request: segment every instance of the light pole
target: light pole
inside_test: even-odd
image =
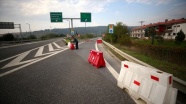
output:
[[[68,34],[71,34],[70,27],[70,20],[66,20],[69,21],[69,31],[70,33]]]
[[[29,25],[30,37],[31,35],[31,33],[30,24],[28,23],[25,24]]]
[[[69,21],[69,30],[70,28],[70,20],[66,20]]]
[[[85,19],[85,34],[86,32],[86,23],[87,19]]]

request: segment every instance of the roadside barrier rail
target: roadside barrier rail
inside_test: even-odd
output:
[[[107,42],[106,42],[103,40],[102,40],[104,44],[105,44],[117,53],[129,61],[134,62],[138,64],[140,64],[147,67],[153,68],[159,71],[161,71],[152,66],[137,59],[123,52],[112,45]],[[176,77],[173,77],[173,81],[180,84],[180,86],[175,88],[179,89],[178,90],[186,94],[186,89],[185,91],[186,87],[186,82]]]

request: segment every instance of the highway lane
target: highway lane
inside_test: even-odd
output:
[[[124,92],[114,84],[113,76],[109,76],[105,77],[106,75],[100,70],[107,70],[106,68],[102,68],[98,69],[93,66],[87,62],[88,55],[90,49],[95,49],[95,39],[94,41],[88,42],[83,43],[80,45],[78,50],[70,50],[66,47],[61,44],[57,43],[62,48],[57,48],[53,43],[52,46],[55,47],[52,51],[49,51],[49,46],[44,47],[43,54],[47,53],[46,55],[42,55],[38,57],[34,57],[42,48],[37,49],[30,52],[30,53],[18,56],[21,57],[25,56],[21,62],[25,62],[26,63],[20,64],[17,66],[8,67],[3,69],[1,68],[2,74],[8,70],[10,71],[16,68],[20,68],[20,69],[4,76],[0,77],[0,100],[1,104],[10,103],[26,103],[30,104],[37,103],[62,103],[69,104],[73,103],[77,104],[81,103],[99,104],[97,103],[120,104],[134,104],[134,102],[126,92]],[[5,66],[13,61],[14,59],[14,63],[16,58],[12,59],[4,64]],[[32,61],[26,62],[33,59],[38,59]],[[25,64],[29,66],[21,67],[21,66],[25,65]],[[37,60],[41,60],[37,62]]]
[[[0,47],[0,60],[2,60],[9,57],[16,55],[21,53],[32,49],[40,46],[45,45],[52,42],[62,40],[62,38],[56,38],[58,39],[53,39],[37,42],[35,42],[31,43],[33,42],[29,43],[21,44],[13,46],[8,46]]]

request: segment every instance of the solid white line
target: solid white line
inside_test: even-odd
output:
[[[47,56],[39,59],[35,61],[29,63],[21,66],[12,70],[8,71],[4,73],[0,74],[0,77],[2,77],[6,75],[10,74],[16,71],[25,67],[33,64],[40,61],[50,57],[59,53],[68,49],[67,47],[66,49],[59,51],[58,51],[53,54]]]
[[[53,43],[57,48],[61,48],[59,45],[54,42]]]
[[[44,46],[42,46],[42,48],[41,46],[34,57],[41,56],[43,52]]]
[[[118,79],[119,75],[109,63],[105,60],[106,66],[108,69],[112,74],[116,80]]]
[[[49,51],[53,51],[54,50],[51,43],[49,45],[48,43]]]
[[[4,48],[8,48],[13,47],[25,45],[38,43],[42,42],[51,41],[49,40],[45,40],[47,41],[42,41],[32,42],[21,44],[13,45],[0,47],[0,49]],[[58,39],[55,41],[60,41],[62,39]]]
[[[107,69],[109,70],[116,80],[118,79],[119,75],[108,62],[104,59],[106,64]],[[134,101],[136,104],[144,104],[142,101],[134,99],[131,95],[131,97]],[[97,43],[95,43],[95,47],[97,51],[99,51],[97,45]],[[131,94],[126,91],[129,95]]]
[[[107,68],[117,81],[119,75],[109,63],[104,59],[106,64],[106,66]],[[96,50],[99,51],[97,46],[97,42],[96,41],[95,46]]]

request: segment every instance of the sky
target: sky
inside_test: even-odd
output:
[[[186,0],[0,0],[0,22],[14,22],[14,24],[21,24],[22,32],[29,31],[29,23],[30,25],[31,31],[59,28],[69,28],[69,21],[65,20],[59,23],[51,23],[50,18],[50,12],[62,12],[63,18],[80,18],[80,12],[87,12],[91,13],[91,22],[87,22],[86,25],[87,27],[94,26],[108,26],[108,24],[116,24],[116,22],[121,22],[128,26],[140,26],[139,21],[146,21],[142,24],[147,24],[151,23],[162,22],[166,19],[170,20],[175,19],[186,18]],[[19,32],[19,27],[14,29],[0,29],[0,34],[16,32]],[[85,27],[85,22],[80,22],[80,20],[73,20],[74,27]]]

